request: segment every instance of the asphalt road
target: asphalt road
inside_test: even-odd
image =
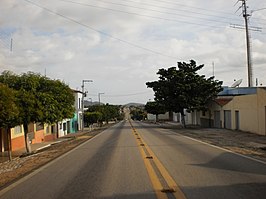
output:
[[[10,199],[24,198],[50,199],[63,198],[98,198],[102,199],[117,198],[127,198],[131,199],[140,198],[182,198],[197,199],[206,198],[216,199],[223,198],[234,199],[243,198],[266,199],[266,164],[261,163],[197,141],[190,139],[170,130],[158,128],[149,124],[137,122],[132,122],[132,126],[128,121],[124,121],[108,129],[69,153],[63,156],[32,174],[4,190],[0,191],[0,198]]]

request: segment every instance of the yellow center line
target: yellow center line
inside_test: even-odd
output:
[[[154,189],[158,199],[167,199],[168,197],[166,193],[167,192],[171,192],[172,195],[177,199],[186,199],[185,195],[184,194],[174,180],[170,175],[166,169],[151,149],[145,142],[138,132],[136,131],[130,122],[133,131],[132,132],[135,138],[142,157],[144,161],[144,163],[148,173]],[[162,184],[151,163],[152,160],[161,174],[168,186],[169,187],[165,189]],[[147,155],[144,149],[149,153]]]
[[[160,191],[164,188],[163,187],[156,173],[153,168],[149,159],[146,159],[146,154],[143,148],[142,144],[143,144],[141,140],[136,138],[139,138],[139,135],[136,135],[136,131],[134,130],[133,129],[133,134],[136,139],[137,144],[143,160],[149,176],[154,189],[157,197],[159,199],[166,199],[168,198],[166,194]]]

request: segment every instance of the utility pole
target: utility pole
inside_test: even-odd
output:
[[[85,98],[84,86],[85,82],[94,82],[91,80],[82,80],[82,132],[84,132],[84,96]]]
[[[244,18],[245,24],[246,37],[247,49],[247,60],[248,76],[248,87],[252,87],[253,85],[253,80],[252,69],[251,52],[250,38],[249,31],[248,23],[248,19],[251,15],[247,13],[247,9],[246,0],[240,0],[238,1],[242,1],[242,13]]]

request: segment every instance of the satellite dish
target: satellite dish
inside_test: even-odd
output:
[[[242,79],[240,79],[236,81],[232,84],[231,88],[235,88],[240,86],[239,85],[242,83]]]

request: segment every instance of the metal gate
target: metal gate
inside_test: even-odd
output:
[[[231,111],[229,110],[225,110],[224,113],[224,128],[229,129],[231,129]]]
[[[239,130],[239,111],[235,111],[235,129],[238,130]]]
[[[221,128],[220,115],[220,111],[214,111],[214,127],[217,128]]]

